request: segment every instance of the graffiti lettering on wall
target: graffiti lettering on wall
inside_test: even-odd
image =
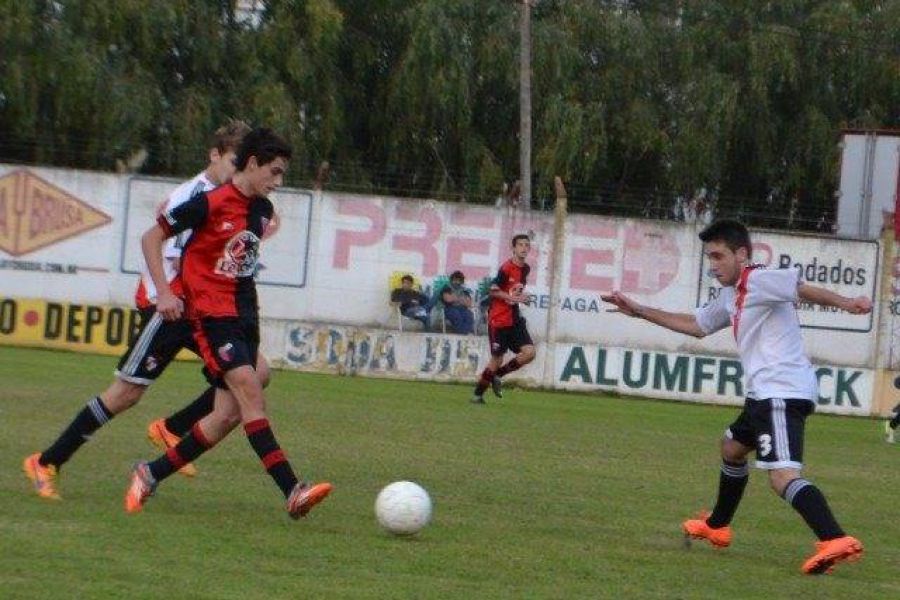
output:
[[[140,326],[140,313],[134,309],[96,305],[48,302],[43,300],[0,298],[0,343],[8,344],[62,348],[107,354],[120,354],[134,338]]]
[[[533,249],[527,260],[532,268],[532,284],[539,286],[547,286],[547,269],[542,267],[547,255],[540,248],[552,236],[553,220],[547,213],[528,212],[516,215],[475,207],[442,207],[426,202],[388,201],[370,198],[336,198],[337,225],[332,252],[332,268],[344,270],[354,269],[357,260],[373,250],[388,250],[401,256],[410,256],[410,269],[428,278],[460,268],[472,280],[495,274],[497,265],[508,257],[510,239],[515,233],[529,232],[533,237]],[[618,288],[626,292],[652,294],[667,288],[678,274],[681,251],[676,238],[675,229],[640,223],[625,223],[600,217],[587,216],[574,222],[566,251],[569,263],[564,266],[568,288],[574,292],[600,292]]]
[[[288,345],[286,356],[289,363],[299,366],[336,369],[340,372],[354,373],[360,371],[377,372],[397,371],[397,365],[394,335],[389,333],[370,333],[362,330],[322,327],[297,326],[290,329],[288,333]]]
[[[566,357],[559,379],[561,383],[572,382],[613,388],[667,392],[674,392],[742,398],[745,393],[743,383],[743,366],[735,359],[647,351],[598,348],[594,349],[573,345]],[[870,396],[864,387],[870,383],[863,370],[845,367],[819,366],[815,370],[820,389],[818,405],[864,409],[862,401]],[[596,360],[587,358],[596,351]]]
[[[458,378],[470,378],[476,376],[484,345],[483,340],[479,338],[454,336],[425,336],[422,348],[422,358],[419,372],[434,375],[443,375]]]

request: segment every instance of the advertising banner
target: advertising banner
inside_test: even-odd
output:
[[[615,391],[624,394],[667,398],[697,402],[740,405],[744,403],[743,370],[741,363],[735,358],[640,350],[606,346],[561,344],[556,349],[556,386],[568,389]],[[827,365],[814,365],[819,386],[818,411],[843,414],[868,415],[871,411],[875,374],[873,370]]]

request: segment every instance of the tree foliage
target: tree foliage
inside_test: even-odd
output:
[[[522,4],[512,0],[266,0],[255,14],[243,12],[233,0],[24,0],[0,0],[0,160],[108,169],[145,150],[142,172],[186,175],[203,164],[207,134],[230,116],[273,127],[290,139],[296,148],[292,183],[308,184],[319,161],[332,162],[332,186],[400,195],[452,197],[472,202],[492,202],[503,184],[519,177],[519,26]],[[554,175],[566,179],[573,204],[580,209],[629,214],[671,214],[672,207],[695,198],[742,215],[789,215],[794,226],[809,227],[832,208],[837,166],[837,140],[842,127],[900,127],[900,0],[792,0],[740,2],[716,0],[539,0],[532,11],[534,194],[549,197]]]

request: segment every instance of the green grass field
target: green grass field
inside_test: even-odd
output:
[[[0,457],[0,598],[735,598],[899,598],[896,493],[898,449],[883,443],[875,420],[812,416],[806,446],[807,476],[823,489],[843,526],[866,544],[866,554],[860,563],[840,566],[832,576],[806,577],[798,567],[813,548],[813,537],[797,514],[771,492],[761,471],[754,471],[736,522],[733,546],[717,552],[706,544],[684,549],[679,522],[713,502],[718,478],[717,440],[737,409],[586,395],[510,390],[505,399],[482,407],[469,405],[470,386],[275,372],[267,397],[278,440],[304,476],[333,481],[336,492],[302,522],[288,520],[280,495],[239,431],[200,461],[197,479],[170,478],[139,515],[125,515],[121,503],[132,461],[157,455],[143,438],[146,422],[182,405],[203,388],[196,363],[175,364],[141,403],[102,429],[62,471],[60,504],[36,498],[19,468],[24,455],[45,448],[89,397],[110,383],[114,358],[0,347]],[[414,539],[393,538],[380,530],[373,515],[374,498],[381,486],[398,479],[415,479],[430,491],[435,507],[433,523]]]

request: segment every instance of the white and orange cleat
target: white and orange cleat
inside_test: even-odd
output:
[[[141,512],[146,499],[154,494],[157,486],[157,482],[152,475],[146,462],[140,462],[135,464],[132,471],[131,482],[124,498],[125,511],[131,514]]]
[[[305,516],[312,508],[326,498],[331,492],[333,488],[332,484],[326,482],[315,484],[301,482],[296,484],[287,500],[286,507],[290,517],[293,519],[298,519]]]
[[[49,465],[45,466],[40,464],[39,459],[42,453],[38,452],[31,455],[25,458],[22,465],[23,471],[28,478],[32,481],[35,493],[41,497],[50,500],[62,500],[56,489],[56,482],[58,474],[57,468],[53,465]]]

